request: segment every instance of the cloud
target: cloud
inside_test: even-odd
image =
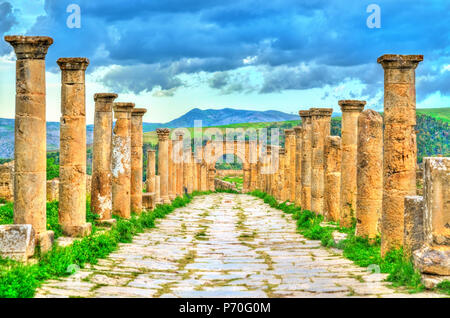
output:
[[[104,77],[105,83],[119,92],[126,91],[137,93],[155,90],[157,95],[172,96],[178,88],[190,84],[180,80],[180,75],[205,72],[209,74],[207,85],[223,94],[257,91],[261,94],[291,90],[332,87],[350,80],[360,81],[365,87],[361,93],[374,98],[379,92],[382,71],[375,59],[384,53],[421,54],[436,60],[441,56],[450,57],[450,28],[449,2],[445,0],[424,2],[377,0],[381,10],[381,29],[369,29],[366,25],[368,1],[359,1],[349,6],[348,0],[333,1],[319,0],[276,0],[263,2],[255,0],[175,0],[157,1],[137,0],[125,2],[120,0],[100,1],[78,0],[81,11],[81,29],[69,29],[66,25],[67,7],[74,0],[45,0],[45,15],[36,18],[36,22],[27,34],[43,34],[53,36],[55,41],[48,54],[48,63],[56,71],[56,59],[63,56],[86,56],[91,58],[90,72],[101,66],[120,65]],[[449,95],[444,83],[449,73],[435,72],[422,81],[417,91],[421,94],[430,94],[438,90]],[[238,75],[241,69],[250,65],[263,80],[259,86]],[[418,77],[424,76],[420,66],[417,71]],[[440,67],[440,62],[433,62],[433,66]]]
[[[0,42],[0,55],[4,55],[9,53],[13,49],[10,45],[3,41],[3,36],[10,31],[13,26],[18,23],[17,19],[13,10],[12,5],[8,2],[2,2],[0,5],[0,34],[2,38]]]

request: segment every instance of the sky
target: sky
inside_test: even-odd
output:
[[[54,43],[49,49],[46,59],[47,103],[47,121],[60,121],[60,70],[55,61],[60,57],[87,57],[90,61],[86,78],[87,123],[92,123],[94,115],[93,94],[101,92],[114,92],[119,94],[117,101],[130,102],[148,109],[144,122],[168,122],[195,108],[208,109],[233,108],[255,110],[276,110],[296,114],[298,110],[313,107],[331,107],[339,113],[338,99],[360,99],[368,101],[366,108],[383,110],[383,69],[376,61],[382,54],[424,54],[424,60],[416,69],[417,108],[450,107],[450,0],[395,0],[274,0],[268,1],[234,0],[95,0],[0,0],[0,118],[14,118],[15,88],[15,56],[10,45],[3,41],[4,35],[44,35],[54,37]]]

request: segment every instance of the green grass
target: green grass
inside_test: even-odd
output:
[[[10,260],[0,258],[0,298],[22,298],[33,297],[37,288],[46,280],[67,276],[71,274],[68,270],[69,266],[74,265],[83,268],[87,263],[92,264],[96,264],[99,259],[107,257],[111,252],[117,249],[119,243],[130,243],[134,235],[142,232],[146,229],[155,227],[155,219],[164,217],[175,209],[184,206],[190,202],[194,196],[205,194],[209,194],[212,192],[195,192],[189,197],[185,196],[176,198],[170,205],[158,205],[153,211],[145,212],[138,216],[134,215],[128,220],[117,218],[117,223],[109,231],[101,232],[94,231],[91,235],[75,241],[72,245],[65,247],[54,246],[52,250],[44,254],[37,254],[37,264],[24,264]],[[57,212],[57,202],[52,202],[48,211],[50,218],[48,215],[49,222],[53,222],[55,208]],[[8,209],[6,213],[2,214],[3,220],[11,220],[10,212]],[[89,213],[87,213],[87,221],[92,221],[96,218]]]
[[[379,237],[373,244],[366,238],[354,236],[355,230],[354,224],[352,228],[326,226],[320,225],[323,221],[323,216],[307,210],[303,210],[299,207],[292,204],[288,205],[286,201],[280,204],[274,197],[257,190],[248,194],[261,198],[272,207],[279,209],[288,214],[291,214],[293,219],[296,220],[297,228],[300,234],[309,239],[316,240],[320,240],[322,245],[326,247],[335,247],[343,250],[343,255],[361,267],[367,267],[371,265],[378,265],[381,273],[389,273],[387,281],[391,282],[393,286],[398,287],[400,286],[405,287],[412,293],[424,290],[420,273],[414,269],[412,261],[405,257],[402,250],[395,250],[391,251],[382,259],[380,249],[380,241]],[[336,230],[348,234],[347,239],[341,241],[336,245],[332,237],[332,232]],[[442,290],[448,290],[449,285],[443,284]]]
[[[450,123],[450,107],[446,107],[442,108],[437,108],[417,109],[416,112],[418,114],[422,114],[435,118],[436,120],[440,120],[444,122]]]

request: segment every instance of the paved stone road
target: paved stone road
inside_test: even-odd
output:
[[[344,297],[348,296],[379,297],[443,297],[439,294],[425,293],[410,295],[390,288],[383,280],[386,276],[382,274],[371,274],[341,256],[339,250],[322,248],[318,241],[307,240],[295,231],[295,223],[290,216],[268,206],[262,200],[246,195],[214,194],[195,198],[188,206],[178,209],[158,222],[157,228],[137,236],[131,244],[121,244],[119,249],[97,265],[88,267],[67,278],[57,281],[48,281],[38,292],[37,297]]]

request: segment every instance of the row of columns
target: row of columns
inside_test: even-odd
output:
[[[14,203],[14,224],[31,224],[36,236],[37,241],[43,251],[49,250],[53,243],[54,234],[46,229],[46,107],[45,56],[53,41],[50,37],[28,36],[6,36],[5,40],[13,46],[17,57],[16,68],[15,162]],[[113,103],[117,95],[108,93],[94,95],[95,109],[93,155],[93,173],[91,195],[91,205],[94,213],[98,214],[100,221],[110,221],[113,213],[129,219],[131,211],[138,213],[142,212],[142,148],[143,144],[142,117],[145,113],[146,109],[135,109],[133,103]],[[91,231],[91,224],[86,222],[86,137],[85,72],[89,64],[88,58],[61,58],[56,61],[61,70],[60,168],[59,193],[59,222],[65,235],[74,237],[88,235]],[[112,109],[117,122],[112,133],[113,118]]]
[[[307,210],[311,210],[324,215],[327,220],[339,221],[342,226],[349,227],[356,222],[356,234],[374,240],[381,232],[382,244],[381,251],[383,256],[388,251],[402,246],[404,239],[404,204],[405,196],[416,194],[416,176],[415,95],[415,69],[424,56],[385,55],[377,59],[385,71],[384,126],[382,116],[373,110],[364,110],[366,102],[357,100],[340,100],[339,105],[342,112],[342,137],[330,136],[330,125],[332,109],[322,108],[313,108],[299,112],[303,125],[290,130],[285,130],[285,149],[276,149],[272,145],[262,162],[263,166],[273,159],[275,149],[279,154],[279,168],[260,185],[261,189],[273,195],[279,200],[289,200]]]

